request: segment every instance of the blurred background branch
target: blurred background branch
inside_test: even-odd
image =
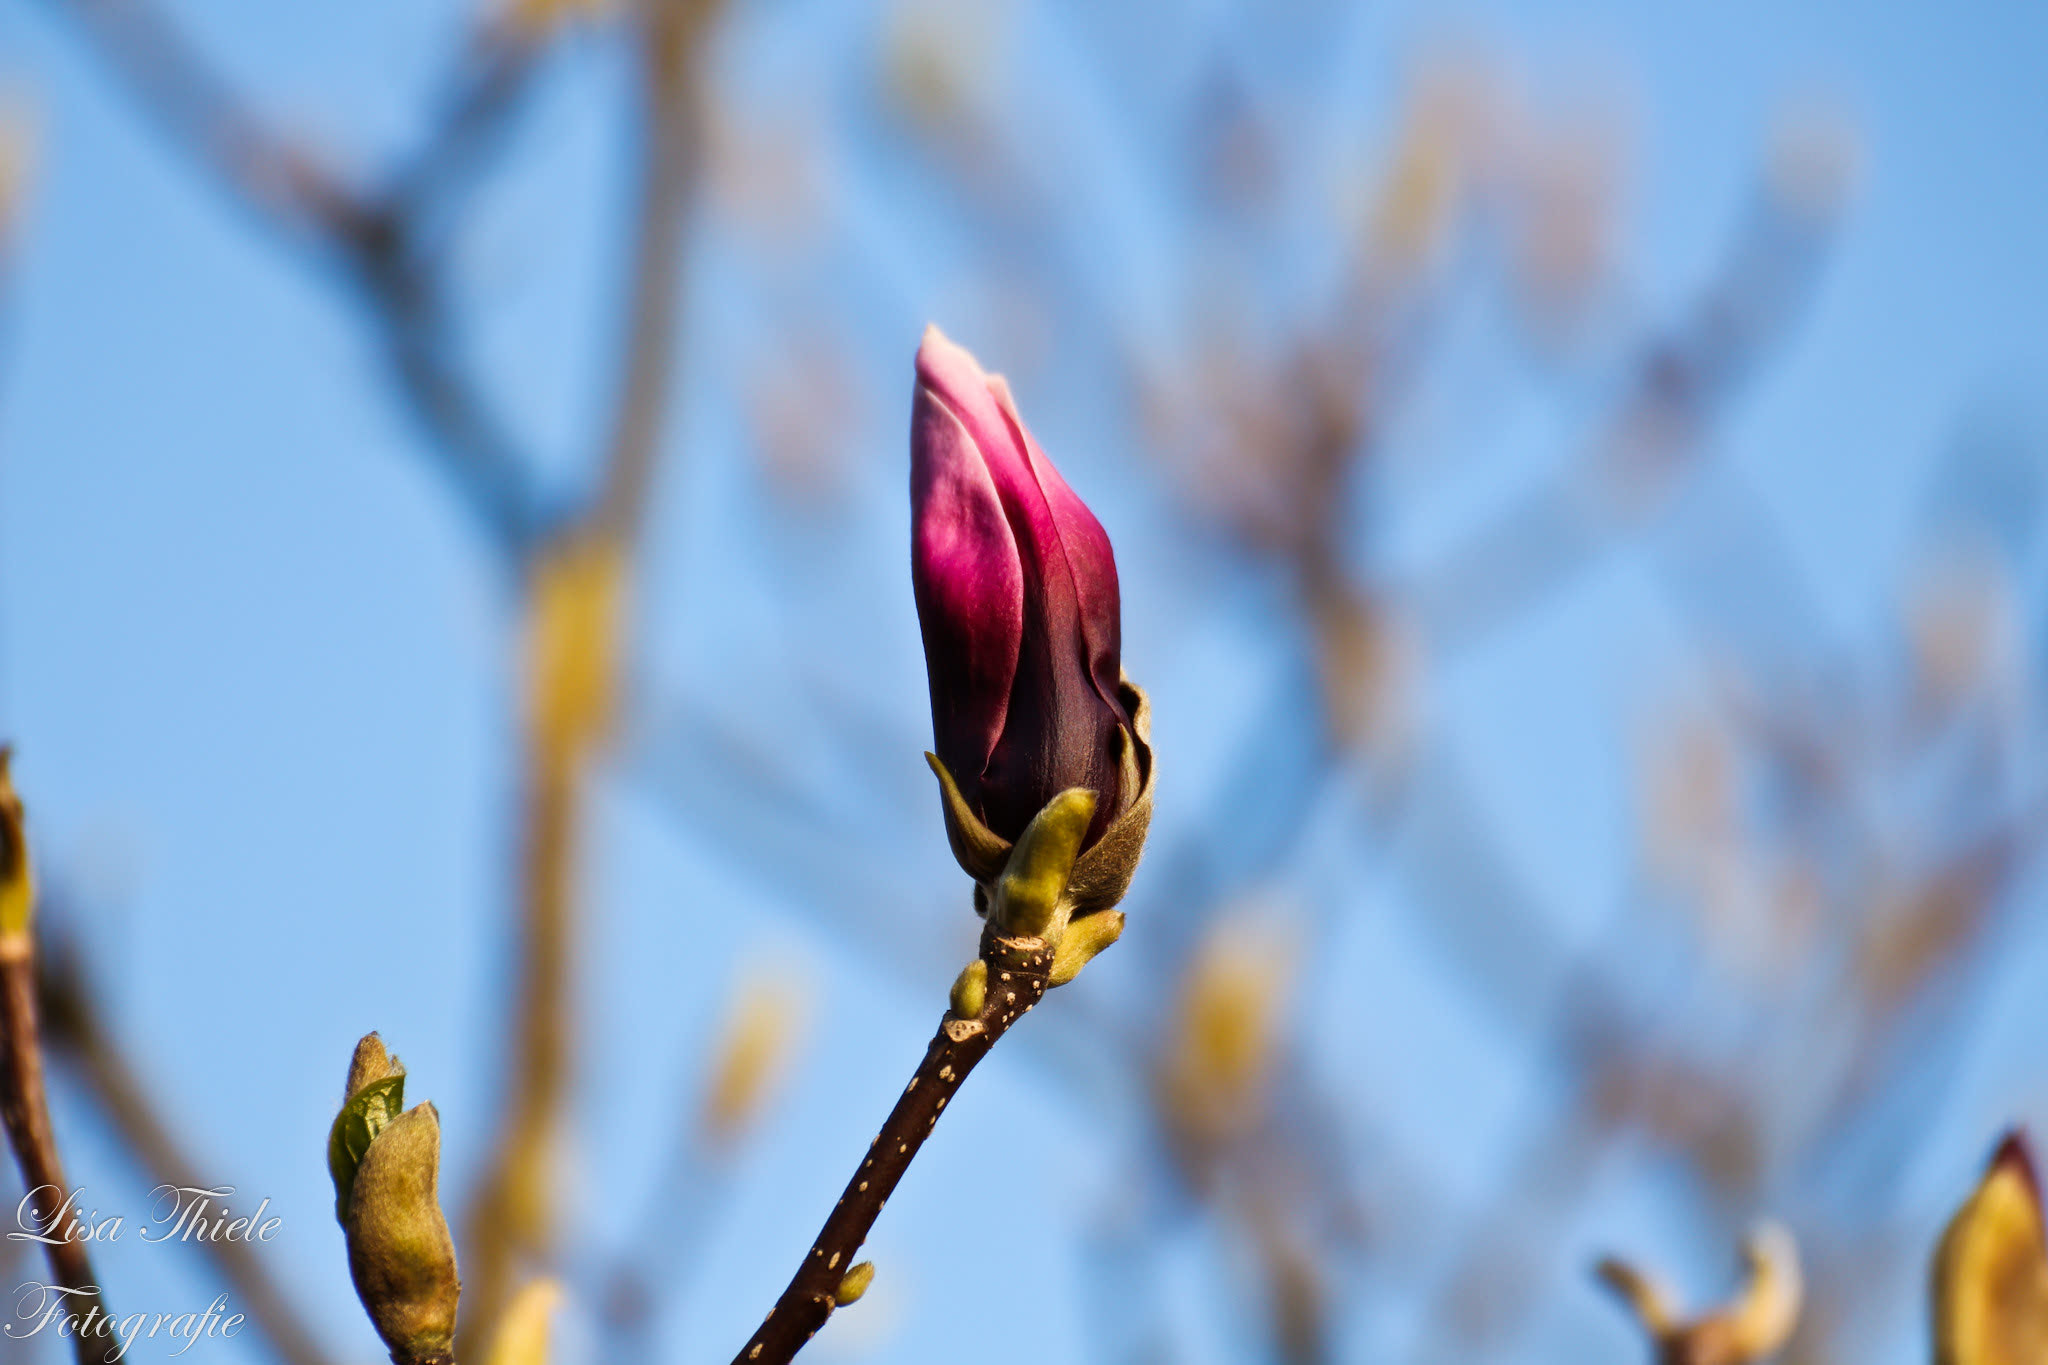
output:
[[[134,1157],[151,1187],[211,1188],[218,1182],[186,1153],[124,1053],[97,1016],[93,991],[87,986],[73,952],[60,941],[38,961],[37,991],[51,1045],[83,1082],[106,1121]],[[215,1240],[196,1243],[212,1261],[242,1309],[278,1359],[289,1365],[332,1365],[332,1358],[326,1354],[256,1248],[243,1241]]]

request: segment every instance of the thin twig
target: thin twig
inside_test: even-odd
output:
[[[988,966],[987,993],[981,1014],[973,1020],[947,1016],[932,1040],[926,1054],[796,1272],[755,1334],[734,1358],[733,1365],[787,1365],[838,1307],[838,1290],[878,1216],[960,1084],[1005,1032],[1043,997],[1054,954],[1043,939],[1008,939],[985,927],[980,957]]]
[[[551,1182],[557,1117],[568,1075],[570,932],[577,776],[575,760],[540,752],[530,781],[522,885],[524,907],[519,940],[520,986],[514,997],[513,1089],[494,1155],[466,1222],[464,1253],[465,1286],[456,1356],[475,1360],[509,1299],[512,1283],[524,1264],[544,1259],[553,1231]]]
[[[501,19],[484,23],[469,42],[467,56],[458,64],[440,117],[431,135],[392,173],[379,197],[396,216],[420,223],[431,216],[434,205],[460,198],[503,145],[534,81],[543,48],[539,33],[528,27]]]
[[[45,1242],[53,1283],[45,1292],[67,1298],[66,1311],[75,1311],[68,1299],[101,1299],[100,1291],[84,1241],[63,1236],[70,1187],[66,1180],[47,1109],[34,993],[34,955],[30,938],[21,934],[0,940],[0,1110],[27,1189],[28,1219],[36,1232],[54,1239]],[[94,1362],[93,1338],[81,1329],[74,1336],[75,1356],[82,1365]],[[102,1300],[98,1308],[103,1321],[107,1314]]]
[[[625,374],[610,435],[602,489],[594,516],[599,530],[624,542],[631,539],[644,506],[669,402],[681,299],[681,235],[695,181],[700,142],[697,93],[690,75],[702,34],[719,7],[715,0],[651,0],[645,15],[643,48],[646,112],[638,223],[626,298]]]
[[[17,1213],[19,1235],[33,1236],[45,1246],[53,1282],[40,1287],[40,1302],[23,1285],[24,1308],[46,1323],[45,1312],[69,1327],[79,1365],[92,1365],[96,1348],[111,1332],[112,1324],[83,1238],[74,1238],[73,1191],[65,1176],[48,1110],[35,988],[34,890],[20,804],[9,774],[11,750],[0,744],[0,1117],[22,1173],[26,1194]]]
[[[468,1272],[460,1356],[471,1357],[499,1317],[521,1263],[545,1261],[552,1234],[551,1180],[556,1123],[568,1079],[575,834],[582,776],[598,732],[556,751],[538,734],[530,741],[524,913],[520,939],[513,1091],[500,1142],[468,1221]],[[653,0],[643,12],[644,124],[635,249],[626,280],[625,370],[608,445],[601,492],[585,522],[563,534],[599,537],[624,550],[636,534],[669,405],[681,281],[680,239],[694,178],[698,134],[691,60],[716,5],[706,0]]]

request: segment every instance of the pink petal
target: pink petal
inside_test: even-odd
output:
[[[1050,532],[1047,538],[1057,543],[1070,579],[1081,637],[1085,643],[1087,670],[1101,699],[1121,717],[1124,711],[1118,698],[1120,647],[1120,590],[1112,545],[1098,519],[1066,482],[1024,425],[1006,381],[999,375],[989,377],[989,390],[1026,452],[1027,462]]]
[[[940,392],[921,382],[915,397],[912,426],[913,582],[927,660],[934,720],[935,748],[950,767],[972,766],[954,776],[971,792],[1004,727],[1023,633],[1024,587],[1021,557],[994,481],[969,428]]]

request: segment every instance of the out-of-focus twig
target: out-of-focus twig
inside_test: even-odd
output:
[[[201,1185],[202,1164],[192,1158],[172,1132],[119,1044],[102,1022],[92,993],[69,952],[55,951],[42,955],[36,983],[48,1037],[56,1057],[73,1067],[93,1100],[153,1183],[183,1188]],[[197,1241],[234,1291],[237,1304],[284,1365],[334,1365],[330,1357],[250,1244],[232,1239]]]
[[[32,933],[34,893],[21,803],[13,787],[10,771],[11,749],[0,744],[0,1116],[27,1190],[21,1211],[29,1216],[16,1235],[36,1237],[45,1247],[53,1282],[40,1287],[22,1286],[23,1307],[32,1319],[48,1311],[69,1325],[79,1365],[90,1365],[112,1327],[111,1313],[93,1271],[86,1238],[74,1235],[70,1194],[48,1109],[44,1078],[43,1049],[35,986],[37,948]]]
[[[1575,575],[1614,532],[1629,530],[1647,520],[1682,473],[1697,462],[1705,442],[1765,358],[1788,338],[1820,274],[1837,225],[1832,207],[1791,202],[1774,183],[1761,192],[1718,269],[1682,314],[1645,337],[1610,421],[1581,458],[1567,467],[1561,480],[1540,485],[1518,500],[1422,584],[1415,605],[1434,653],[1463,649]]]
[[[635,250],[626,279],[624,369],[598,497],[587,517],[542,549],[531,570],[533,648],[523,917],[518,955],[521,983],[515,999],[513,1090],[502,1135],[468,1222],[468,1293],[458,1357],[472,1357],[496,1321],[516,1274],[525,1263],[545,1264],[553,1234],[552,1181],[558,1113],[567,1090],[573,965],[574,849],[582,778],[612,729],[628,558],[640,524],[669,403],[680,301],[681,241],[698,152],[694,55],[717,5],[707,0],[650,0],[639,12],[643,88],[641,166]]]
[[[461,200],[472,183],[506,142],[514,117],[534,83],[544,48],[545,31],[503,17],[480,23],[450,78],[438,119],[421,145],[411,151],[385,181],[377,197],[393,216],[417,223],[432,219],[435,206]]]
[[[681,235],[701,154],[699,94],[692,78],[695,54],[704,32],[719,8],[718,0],[646,0],[643,19],[642,70],[645,103],[639,213],[631,270],[627,280],[625,373],[610,436],[602,490],[594,518],[597,528],[623,542],[631,540],[646,501],[660,434],[668,411],[681,301]]]
[[[52,0],[77,18],[163,134],[190,153],[222,186],[266,223],[312,246],[328,246],[334,238],[367,234],[369,227],[362,199],[305,149],[279,137],[255,118],[165,11],[149,0]]]
[[[1628,1262],[1612,1258],[1600,1261],[1595,1274],[1629,1305],[1652,1342],[1659,1365],[1752,1365],[1774,1357],[1790,1339],[1799,1317],[1803,1292],[1797,1245],[1784,1227],[1767,1223],[1747,1240],[1743,1249],[1748,1278],[1740,1291],[1726,1305],[1692,1319],[1682,1321],[1664,1288]]]
[[[696,159],[696,113],[691,55],[716,6],[696,0],[650,0],[637,15],[644,68],[643,164],[635,250],[625,283],[624,373],[607,442],[602,487],[589,514],[551,536],[525,461],[495,405],[462,364],[437,248],[468,181],[503,137],[535,70],[545,30],[497,16],[484,21],[459,62],[442,115],[422,144],[371,192],[351,186],[261,120],[185,39],[169,13],[147,0],[55,0],[74,15],[161,128],[261,222],[357,289],[380,335],[397,387],[421,419],[431,450],[532,598],[536,669],[531,761],[528,765],[513,1088],[503,1135],[472,1216],[462,1354],[472,1356],[497,1317],[517,1266],[547,1256],[555,1126],[567,1078],[574,833],[581,775],[608,728],[623,563],[646,495],[668,405],[681,269],[677,251]]]
[[[478,73],[458,78],[459,94],[421,152],[407,160],[386,197],[350,184],[309,150],[272,129],[204,58],[168,12],[150,0],[51,0],[72,15],[157,128],[263,227],[354,290],[366,302],[402,394],[430,438],[430,450],[503,558],[513,563],[539,532],[543,514],[525,461],[490,401],[458,358],[439,282],[423,244],[425,220],[448,211],[457,176],[434,181],[435,195],[420,193],[421,177],[451,170],[504,126],[531,65],[530,50],[511,39],[480,38],[467,49]]]
[[[515,968],[519,985],[511,998],[510,1091],[491,1157],[464,1224],[465,1303],[456,1350],[457,1359],[477,1359],[518,1279],[545,1266],[554,1230],[553,1188],[559,1111],[567,1091],[571,1032],[572,922],[578,805],[587,757],[607,728],[617,623],[618,557],[603,543],[569,543],[557,548],[533,568],[529,630],[530,689]]]

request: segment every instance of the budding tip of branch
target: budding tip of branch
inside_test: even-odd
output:
[[[378,1033],[373,1031],[359,1041],[352,1055],[344,1095],[344,1104],[372,1082],[404,1074],[404,1067],[396,1056],[388,1053]]]
[[[328,1160],[336,1194],[336,1215],[344,1234],[351,1276],[359,1299],[395,1360],[432,1361],[448,1356],[461,1287],[453,1244],[438,1199],[440,1140],[438,1113],[430,1102],[403,1109],[405,1072],[374,1032],[360,1040],[351,1059],[348,1094],[329,1131]]]

